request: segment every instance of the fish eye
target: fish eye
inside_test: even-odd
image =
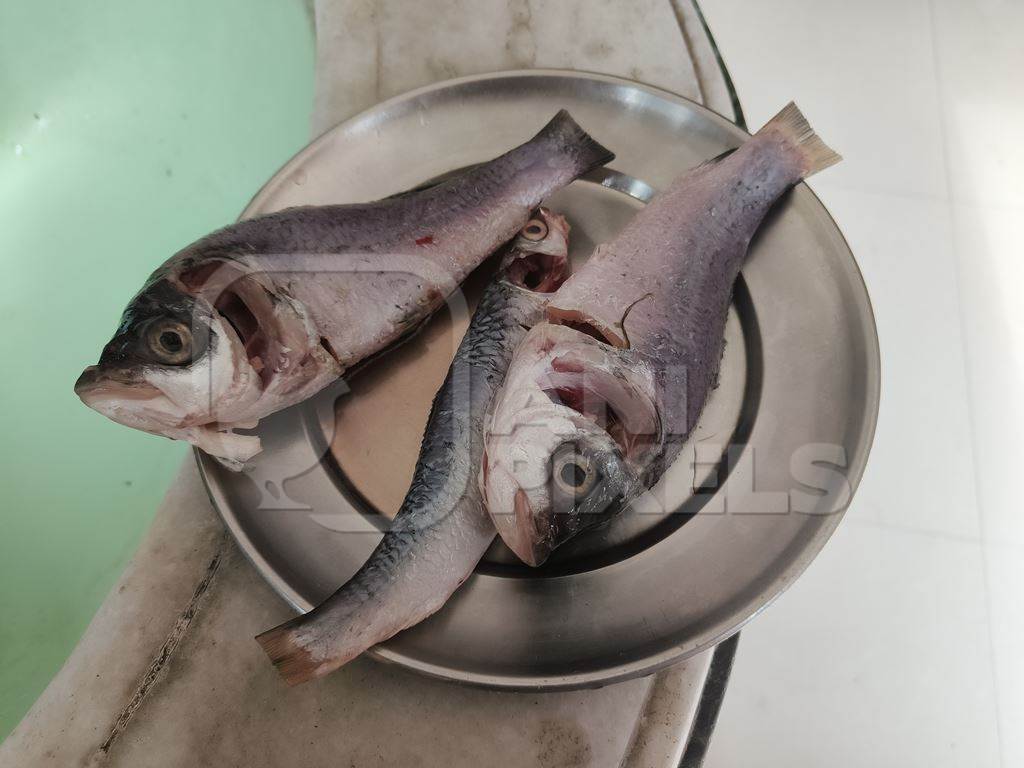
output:
[[[590,459],[570,445],[556,454],[553,465],[553,481],[560,492],[568,496],[579,497],[585,496],[591,492],[596,484],[598,474]]]
[[[544,221],[538,218],[533,218],[521,229],[521,235],[528,240],[533,241],[539,241],[548,235],[548,228]]]
[[[147,330],[146,339],[149,349],[159,362],[170,365],[179,365],[190,361],[192,357],[192,334],[190,329],[184,324],[175,320],[162,320],[151,324]]]
[[[585,483],[587,475],[586,470],[580,463],[572,462],[565,462],[562,466],[560,476],[563,483],[575,489],[580,487]]]

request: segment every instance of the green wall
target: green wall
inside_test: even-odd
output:
[[[0,690],[0,740],[14,727],[63,662],[132,553],[185,453],[184,446],[117,426],[80,404],[71,389],[79,371],[96,358],[128,300],[155,266],[188,241],[234,219],[260,185],[306,141],[313,86],[313,30],[302,0],[92,0],[0,0],[0,366]]]

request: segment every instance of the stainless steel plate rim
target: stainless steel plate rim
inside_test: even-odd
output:
[[[701,140],[738,144],[746,133],[722,117],[682,97],[640,83],[604,75],[558,70],[525,70],[467,77],[431,85],[386,101],[324,133],[289,161],[254,197],[243,218],[289,201],[283,181],[294,177],[339,142],[365,140],[368,128],[387,128],[412,110],[421,114],[454,106],[476,114],[504,98],[519,100],[520,107],[538,99],[546,105],[553,99],[579,99],[569,109],[618,109],[639,125],[649,120],[681,121],[707,134]],[[529,658],[506,660],[489,670],[477,652],[475,664],[462,664],[459,655],[438,655],[431,638],[451,644],[453,639],[435,619],[369,651],[374,657],[432,676],[469,684],[508,689],[551,690],[594,687],[650,673],[713,646],[735,632],[770,603],[801,574],[834,531],[842,516],[841,511],[807,523],[794,537],[783,566],[776,569],[755,595],[743,595],[697,631],[675,635],[673,643],[657,638],[619,659],[608,653],[578,668],[567,657],[564,671],[540,664],[534,669]],[[856,441],[847,460],[845,476],[853,492],[863,474],[875,429],[879,397],[879,351],[870,302],[856,262],[830,216],[806,185],[800,185],[784,216],[799,206],[800,215],[824,238],[847,284],[840,287],[850,308],[850,338],[864,348],[849,353],[857,365],[859,401],[856,406]],[[310,609],[309,589],[298,588],[292,568],[302,568],[300,563],[288,563],[288,570],[273,562],[276,554],[261,530],[254,529],[251,513],[240,506],[237,477],[197,450],[197,463],[211,499],[246,556],[277,593],[298,610]],[[308,419],[293,413],[284,417],[309,442]],[[690,528],[690,523],[650,548],[664,552]],[[599,578],[622,578],[622,563],[617,563]],[[602,141],[602,126],[580,121]],[[475,577],[476,581],[492,583],[503,581],[494,577]],[[468,597],[454,611],[464,611]],[[471,592],[472,579],[463,590]],[[580,579],[572,575],[560,579]]]

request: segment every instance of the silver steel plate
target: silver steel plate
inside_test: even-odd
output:
[[[865,467],[880,397],[878,348],[870,302],[853,256],[829,214],[806,185],[800,185],[776,208],[755,239],[734,298],[720,378],[689,446],[659,485],[609,524],[566,545],[540,570],[522,566],[496,543],[472,577],[439,614],[371,651],[376,657],[434,676],[486,686],[527,689],[590,687],[651,672],[719,643],[762,609],[802,572],[836,527]],[[745,133],[724,118],[680,97],[630,81],[573,72],[533,70],[464,78],[435,85],[385,102],[324,134],[282,168],[253,199],[243,217],[296,205],[373,200],[498,155],[531,135],[562,107],[618,155],[611,170],[577,181],[548,202],[570,219],[572,256],[577,264],[620,230],[648,196],[686,169],[744,141]],[[370,554],[407,488],[431,398],[440,384],[486,274],[485,267],[418,336],[303,406],[273,416],[259,425],[265,448],[245,474],[232,473],[200,453],[198,459],[211,497],[244,551],[271,585],[298,610],[308,610],[351,576]]]

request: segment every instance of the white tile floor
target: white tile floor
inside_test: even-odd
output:
[[[1024,471],[1024,316],[1018,311],[1024,268],[1018,234],[1024,210],[1024,3],[1011,0],[763,0],[702,0],[704,11],[737,86],[750,126],[757,127],[789,99],[796,99],[819,131],[847,159],[812,182],[851,242],[875,304],[883,358],[883,401],[876,443],[863,484],[843,526],[804,578],[746,630],[707,766],[1024,766],[1024,517],[1015,480]]]

